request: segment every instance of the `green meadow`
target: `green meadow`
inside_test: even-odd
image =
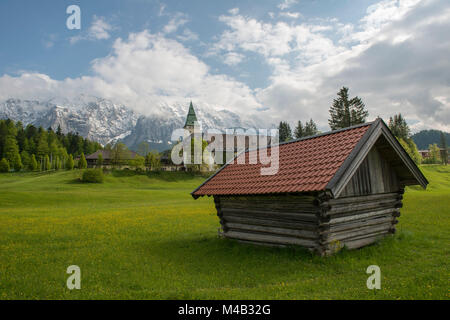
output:
[[[418,187],[407,188],[396,234],[368,247],[353,251],[344,250],[331,257],[319,257],[299,248],[271,248],[247,245],[217,237],[218,222],[212,198],[193,199],[189,193],[203,181],[204,177],[180,173],[153,173],[149,175],[118,172],[106,175],[104,184],[83,184],[78,182],[80,171],[46,173],[0,174],[0,299],[449,299],[450,215],[450,166],[421,166],[422,171],[431,183],[425,191]],[[365,286],[369,275],[365,272],[369,265],[378,265],[381,269],[381,290],[370,290]],[[69,290],[66,286],[68,275],[66,270],[71,264],[81,267],[81,290]]]

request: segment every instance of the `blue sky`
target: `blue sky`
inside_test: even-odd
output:
[[[186,44],[196,55],[201,56],[208,50],[208,44],[214,43],[214,38],[225,29],[225,25],[218,20],[219,16],[227,13],[229,9],[238,8],[241,14],[251,16],[263,21],[270,21],[269,12],[278,12],[280,2],[267,0],[241,1],[212,1],[204,0],[170,1],[130,0],[126,2],[119,0],[73,1],[38,1],[17,0],[0,2],[0,39],[9,45],[0,51],[0,73],[12,74],[28,70],[46,73],[54,79],[62,80],[67,77],[75,77],[91,74],[90,63],[93,59],[108,55],[115,39],[119,37],[126,38],[130,32],[139,32],[145,29],[160,33],[176,13],[185,13],[187,21],[187,27],[198,35],[200,41],[192,41]],[[343,22],[356,23],[365,13],[367,7],[377,1],[357,0],[306,0],[290,5],[288,12],[300,12],[311,19],[337,17]],[[70,43],[70,38],[83,35],[96,18],[101,17],[114,28],[109,33],[109,38],[102,41],[80,41],[74,45]],[[264,78],[270,74],[267,66],[255,56],[247,64],[248,82],[253,88],[265,83]],[[82,30],[68,30],[66,26],[66,8],[72,4],[80,5],[82,26]],[[239,70],[232,70],[215,58],[205,58],[216,73],[225,73],[239,77]],[[181,28],[169,36],[175,39],[184,32]],[[289,17],[281,20],[292,22]]]
[[[326,130],[329,104],[341,86],[349,86],[351,94],[363,97],[372,118],[381,116],[386,118],[396,112],[402,112],[415,129],[435,127],[450,130],[450,100],[448,71],[449,41],[449,4],[444,0],[386,0],[380,1],[358,0],[208,1],[204,0],[172,1],[131,0],[127,1],[39,1],[3,0],[0,5],[0,100],[10,97],[27,98],[40,98],[58,95],[67,96],[83,93],[98,95],[125,103],[143,114],[156,112],[158,103],[191,99],[215,108],[224,108],[250,116],[255,113],[272,121],[287,120],[291,122],[313,118]],[[81,30],[68,30],[66,26],[66,8],[74,3],[81,8]],[[427,50],[423,46],[424,42],[436,50]]]

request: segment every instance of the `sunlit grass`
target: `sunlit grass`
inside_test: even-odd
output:
[[[189,193],[205,179],[182,173],[165,173],[148,176],[120,173],[107,175],[104,184],[82,184],[77,182],[80,172],[61,172],[49,174],[0,174],[0,299],[122,299],[329,299],[449,299],[449,245],[450,169],[442,166],[423,166],[422,170],[431,183],[426,191],[415,187],[407,189],[397,234],[369,247],[354,251],[345,251],[331,257],[321,258],[297,248],[277,249],[246,245],[217,238],[218,219],[211,198],[192,199]],[[382,275],[382,289],[374,291],[366,288],[366,268],[372,264],[380,265]],[[82,274],[81,290],[67,290],[66,285],[66,268],[73,264],[80,266]]]

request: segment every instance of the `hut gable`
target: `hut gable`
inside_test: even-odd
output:
[[[275,246],[300,245],[322,255],[333,253],[344,246],[353,249],[367,245],[389,234],[394,233],[402,205],[404,186],[418,184],[425,188],[428,182],[421,172],[395,138],[382,120],[378,119],[373,122],[285,143],[279,145],[279,170],[275,175],[260,175],[261,164],[250,164],[248,160],[257,156],[257,150],[244,151],[191,193],[194,198],[206,195],[213,196],[221,227],[219,232],[221,236],[245,242]],[[238,161],[240,157],[245,157],[245,165]]]

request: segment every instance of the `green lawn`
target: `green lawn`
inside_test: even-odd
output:
[[[423,166],[422,170],[431,183],[426,191],[415,187],[407,189],[397,234],[375,245],[354,251],[344,251],[334,256],[322,258],[296,248],[278,249],[247,245],[216,237],[219,224],[211,198],[192,199],[189,193],[205,179],[180,173],[128,176],[107,176],[104,184],[83,185],[75,181],[80,172],[61,172],[49,174],[0,174],[0,299],[358,299],[449,299],[450,199],[450,166]],[[81,290],[68,290],[66,286],[66,267],[74,264],[81,268]],[[373,264],[380,266],[382,277],[381,290],[368,290],[366,268]]]

